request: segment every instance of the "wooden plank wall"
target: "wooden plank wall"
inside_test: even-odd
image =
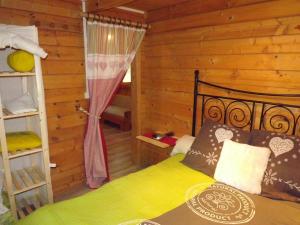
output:
[[[87,106],[84,97],[85,86],[84,73],[84,56],[82,34],[82,21],[80,15],[81,8],[80,1],[70,1],[53,0],[49,1],[41,0],[0,0],[0,23],[20,25],[36,25],[39,29],[39,37],[41,46],[49,53],[48,59],[42,61],[47,111],[51,162],[57,163],[57,169],[51,169],[54,195],[58,195],[66,191],[74,186],[84,182],[83,145],[83,137],[85,129],[86,118],[83,114],[76,112],[75,105],[78,101],[83,107]]]
[[[156,10],[148,13],[152,27],[145,39],[142,54],[142,64],[141,81],[142,85],[141,108],[140,113],[142,117],[141,122],[142,132],[152,129],[166,131],[174,130],[177,136],[191,132],[194,69],[200,69],[201,79],[230,87],[253,91],[277,93],[300,93],[300,0],[279,0],[275,1],[249,0],[212,0],[210,1],[187,1],[179,6]],[[286,102],[299,104],[299,100],[290,99]],[[215,90],[207,88],[210,93],[215,93]],[[155,20],[159,14],[161,20]],[[229,96],[231,93],[222,93]]]

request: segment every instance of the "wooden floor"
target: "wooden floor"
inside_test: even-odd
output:
[[[132,162],[131,157],[131,131],[125,132],[121,131],[120,129],[112,125],[108,124],[103,124],[102,128],[103,128],[105,138],[107,146],[108,156],[109,173],[111,180],[121,177],[138,170],[138,167]],[[55,202],[72,198],[79,196],[92,190],[85,185],[81,185],[66,193],[63,195],[58,196],[55,198]]]
[[[132,161],[131,153],[132,155],[131,146],[131,132],[129,131],[125,132],[114,126],[106,124],[103,124],[103,129],[106,142],[107,146],[108,155],[108,159],[109,173],[112,180],[136,171],[137,171],[137,167]]]

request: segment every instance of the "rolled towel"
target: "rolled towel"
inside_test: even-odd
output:
[[[33,41],[29,39],[13,33],[3,30],[5,31],[0,31],[0,48],[12,47],[13,48],[24,50],[38,56],[42,58],[46,58],[47,57],[47,53],[37,44],[33,42]]]

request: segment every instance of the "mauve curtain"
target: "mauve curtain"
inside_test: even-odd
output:
[[[143,38],[145,33],[145,29],[140,29],[96,22],[88,22],[87,27],[87,70],[88,86],[90,99],[90,103],[88,123],[84,144],[85,166],[87,180],[87,184],[92,188],[98,188],[108,176],[107,167],[105,157],[106,154],[103,137],[101,133],[99,118],[108,105],[117,88],[122,80],[126,72],[133,60]]]

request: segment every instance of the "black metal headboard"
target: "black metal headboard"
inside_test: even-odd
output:
[[[241,90],[221,86],[200,80],[199,70],[195,70],[194,97],[193,113],[192,134],[194,137],[195,135],[197,124],[198,107],[201,111],[201,126],[202,126],[204,119],[209,119],[236,127],[248,130],[256,129],[265,130],[293,135],[300,135],[300,94],[279,94],[263,93]],[[215,95],[208,94],[199,92],[199,85],[206,85],[221,90],[229,91],[233,93],[239,93],[246,94],[247,98],[239,98]],[[275,102],[262,101],[258,100],[252,100],[260,96],[287,98],[295,98],[299,99],[299,104],[295,105]],[[201,105],[198,104],[199,99],[201,99]]]

